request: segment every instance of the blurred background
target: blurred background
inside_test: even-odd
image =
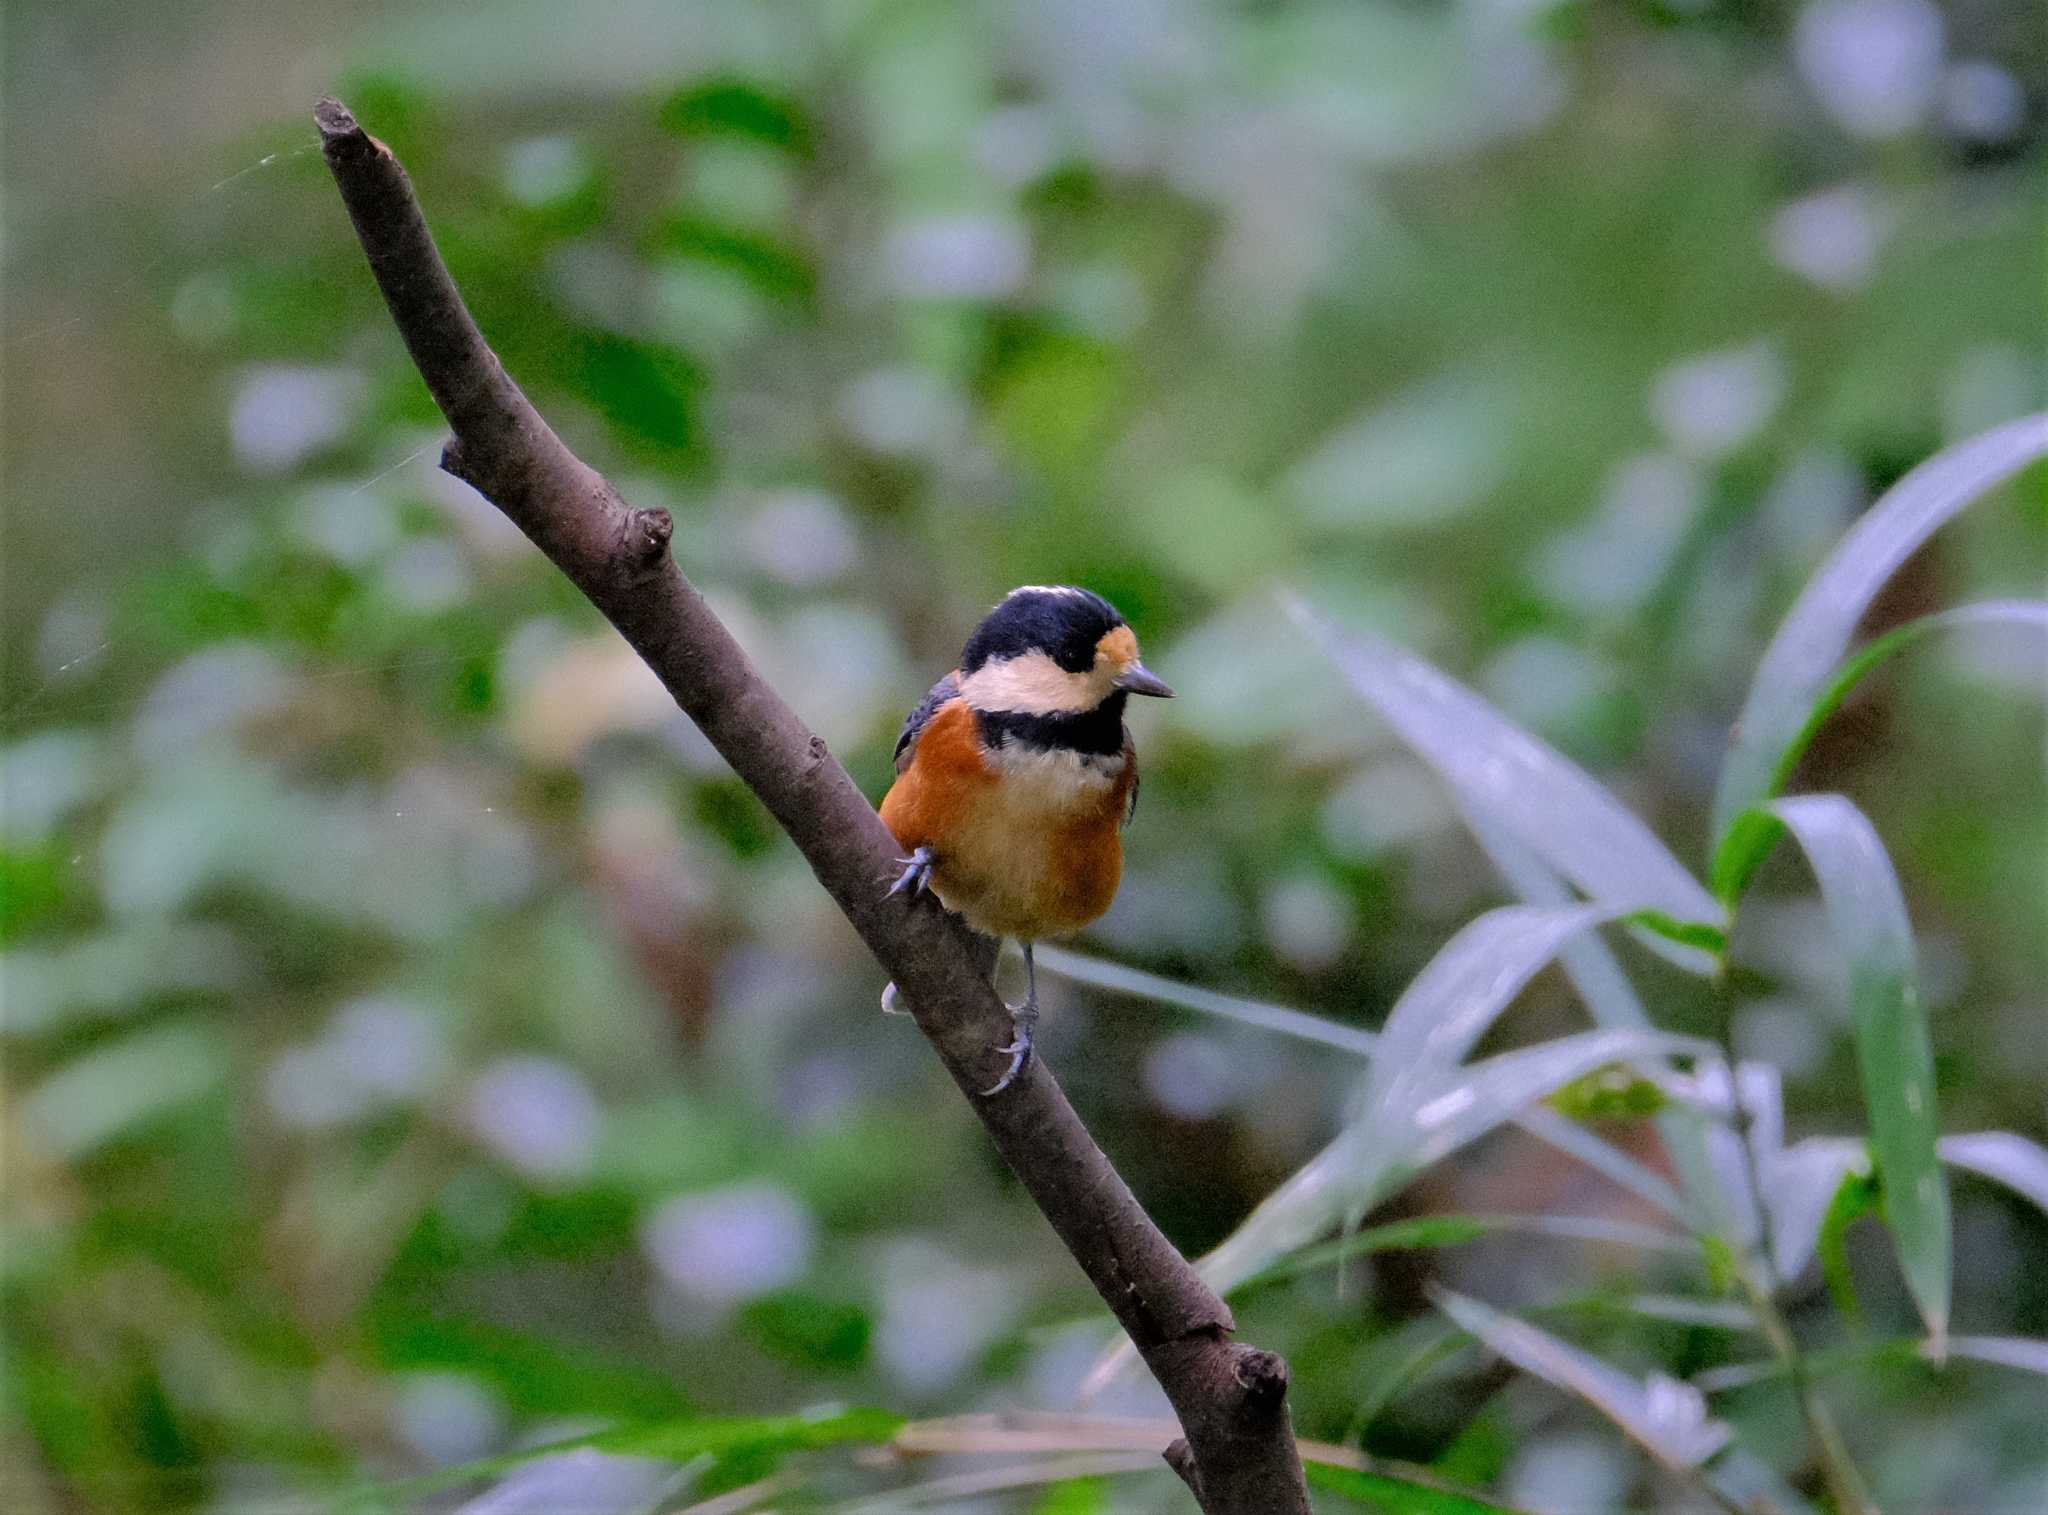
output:
[[[1382,0],[500,4],[10,0],[5,17],[4,566],[0,566],[0,992],[4,992],[5,1504],[14,1511],[279,1511],[616,1420],[858,1404],[910,1415],[1066,1405],[1106,1336],[1091,1295],[909,1023],[875,1013],[882,979],[789,845],[598,619],[478,497],[435,471],[440,425],[384,314],[314,145],[310,103],[333,88],[400,154],[485,334],[559,431],[638,503],[675,511],[675,555],[783,691],[877,799],[899,722],[990,603],[1017,582],[1083,582],[1117,602],[1180,699],[1132,713],[1146,778],[1117,905],[1079,946],[1095,957],[1368,1027],[1456,928],[1505,895],[1443,792],[1278,614],[1279,585],[1420,651],[1600,776],[1696,867],[1724,739],[1765,638],[1807,574],[1876,492],[1945,443],[2042,405],[2048,29],[2011,0]],[[1921,940],[1946,1127],[2048,1135],[2042,669],[1936,645],[1890,670],[1823,733],[1799,780],[1855,797],[1893,849]],[[1420,1462],[1542,1511],[1656,1505],[1661,1475],[1580,1405],[1468,1356],[1389,1403],[1377,1392],[1437,1276],[1511,1306],[1658,1282],[1638,1253],[1522,1239],[1320,1272],[1239,1299],[1246,1337],[1291,1356],[1301,1432]],[[1211,1247],[1336,1129],[1358,1065],[1270,1033],[1051,979],[1042,1046],[1100,1141],[1184,1251]],[[2041,1379],[1893,1370],[1830,1388],[1887,1508],[2015,1508],[2041,1470]],[[1861,1130],[1843,970],[1804,872],[1781,858],[1744,914],[1734,1044],[1783,1071],[1792,1134]],[[2048,479],[2035,469],[1937,536],[1879,603],[1871,630],[1966,599],[2038,591],[2048,562]],[[1957,1186],[1957,1329],[2048,1337],[2048,1217],[2002,1189]],[[1391,1209],[1629,1211],[1598,1178],[1509,1133],[1432,1172]],[[1183,1509],[1187,1496],[1166,1473],[981,1496],[977,1510]],[[1637,1323],[1587,1329],[1675,1372],[1729,1360],[1725,1332]],[[1660,1023],[1716,1032],[1706,988],[1620,942]],[[812,1461],[781,1496],[806,1509],[932,1474]],[[596,1509],[672,1508],[665,1472],[622,1462],[577,1487]],[[1800,1443],[1782,1393],[1715,1402],[1788,1471]],[[1523,997],[1505,1040],[1583,1023],[1554,974]],[[1881,1325],[1911,1313],[1881,1244],[1859,1253],[1865,1309]],[[1808,1277],[1792,1299],[1825,1348],[1825,1291]],[[492,1510],[554,1506],[504,1485]],[[1647,1126],[1609,1130],[1655,1159]]]

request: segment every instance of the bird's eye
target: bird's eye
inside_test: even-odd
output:
[[[1071,639],[1055,653],[1055,662],[1066,671],[1077,673],[1085,673],[1093,669],[1098,649],[1093,643],[1082,639]]]

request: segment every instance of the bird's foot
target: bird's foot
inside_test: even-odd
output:
[[[1016,1033],[1012,1043],[996,1050],[1010,1054],[1011,1059],[1008,1069],[995,1085],[982,1092],[984,1097],[993,1097],[1007,1089],[1020,1077],[1033,1054],[1035,1026],[1039,1013],[1034,996],[1023,1004],[1010,1008]]]
[[[908,858],[902,859],[903,869],[886,893],[891,897],[908,891],[913,899],[929,890],[936,861],[932,847],[920,845]]]

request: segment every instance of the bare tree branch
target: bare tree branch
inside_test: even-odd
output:
[[[1310,1508],[1285,1406],[1287,1367],[1276,1355],[1230,1341],[1231,1313],[1153,1224],[1079,1120],[1040,1059],[1001,1097],[978,1097],[1006,1067],[1011,1020],[989,984],[971,934],[932,903],[888,897],[886,887],[900,866],[893,838],[825,745],[765,682],[669,556],[669,514],[630,507],[603,477],[572,454],[527,400],[482,337],[437,251],[401,164],[331,97],[314,110],[327,161],[398,331],[453,433],[441,464],[494,502],[614,625],[782,826],[887,973],[1001,1152],[1143,1356],[1171,1400],[1190,1449],[1179,1468],[1209,1515],[1305,1515]]]

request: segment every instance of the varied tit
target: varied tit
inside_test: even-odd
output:
[[[880,816],[909,856],[890,893],[931,891],[981,933],[1019,938],[1027,967],[1027,998],[1012,1010],[1016,1028],[1008,1071],[986,1094],[1000,1094],[1020,1075],[1031,1053],[1037,1009],[1033,943],[1081,929],[1107,910],[1119,882],[1122,862],[1120,832],[1134,811],[1138,788],[1134,749],[1123,715],[1129,694],[1170,697],[1173,690],[1143,667],[1134,633],[1105,599],[1081,588],[1028,586],[1013,590],[972,632],[956,669],[935,684],[904,724],[895,752],[896,779],[881,806]]]

